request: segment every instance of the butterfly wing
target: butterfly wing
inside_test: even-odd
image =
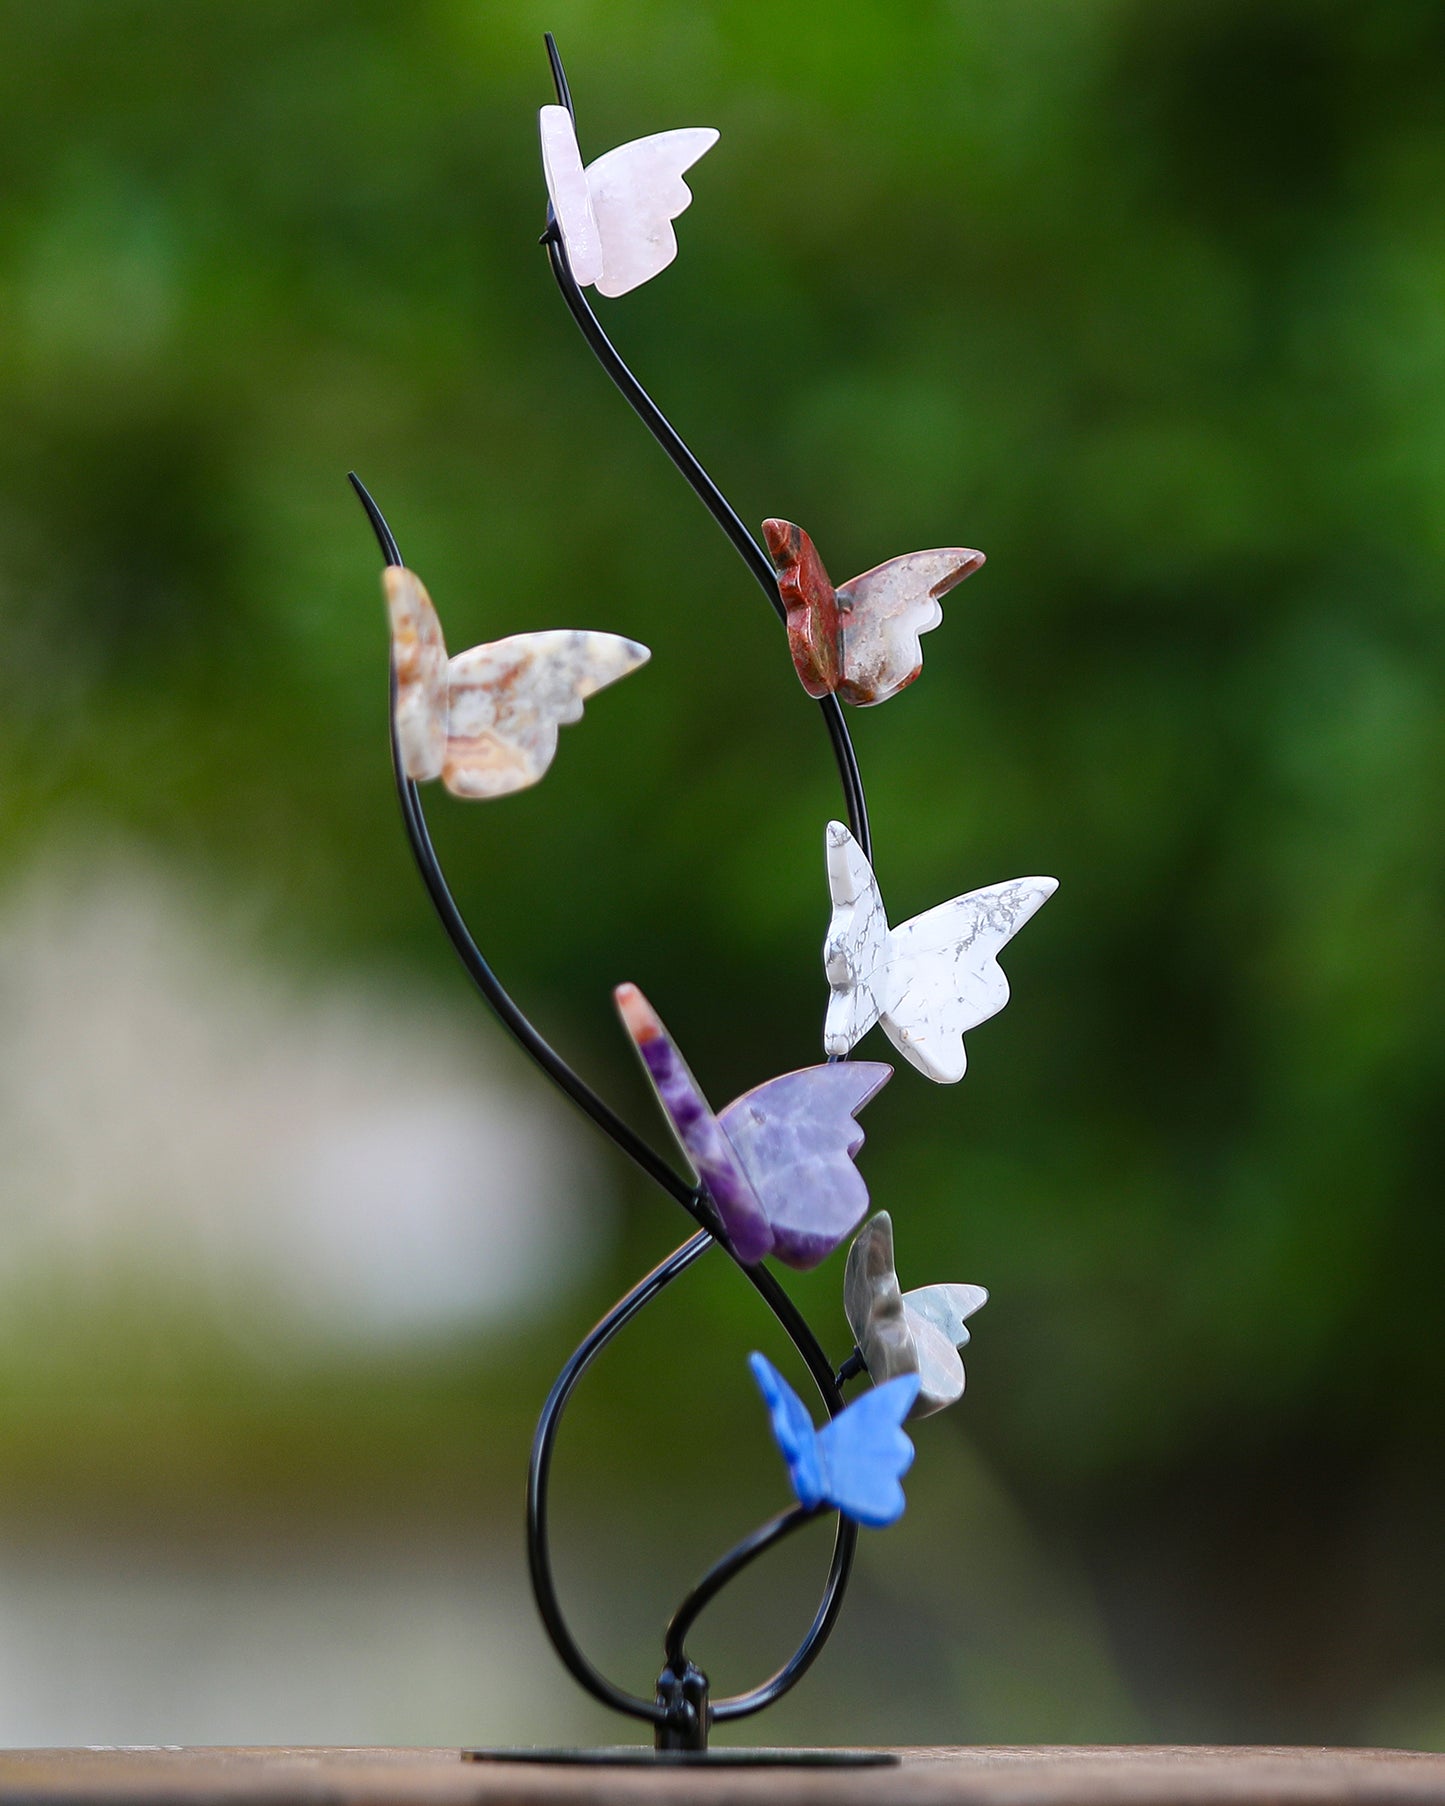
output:
[[[693,197],[682,176],[718,140],[719,133],[711,128],[680,128],[630,142],[600,156],[585,171],[587,189],[600,240],[601,269],[595,281],[599,293],[611,297],[621,296],[657,274],[677,257],[677,242],[670,222],[688,208]]]
[[[989,1294],[983,1286],[964,1284],[936,1284],[911,1290],[902,1297],[905,1308],[938,1329],[955,1348],[961,1348],[970,1341],[970,1333],[964,1321],[987,1303]]]
[[[387,566],[382,577],[388,607],[395,686],[393,715],[397,745],[405,775],[414,782],[433,779],[441,774],[446,752],[447,697],[447,655],[438,616],[424,585],[414,572],[400,566]]]
[[[555,755],[559,725],[581,719],[584,699],[645,663],[650,656],[647,647],[612,634],[571,629],[517,635],[473,648],[452,658],[447,671],[447,738],[442,776],[448,788],[463,798],[491,798],[526,787],[542,778]]]
[[[706,1188],[718,1212],[735,1255],[746,1264],[754,1264],[772,1250],[773,1238],[765,1213],[738,1156],[677,1047],[647,999],[634,984],[619,985],[614,994],[623,1022],[639,1051],[650,1082],[698,1179]]]
[[[838,587],[836,594],[842,630],[843,680],[838,687],[844,699],[856,705],[867,706],[887,701],[919,676],[923,657],[919,636],[941,624],[942,612],[938,599],[984,564],[984,555],[976,550],[955,548],[923,551],[894,558]]]
[[[783,1455],[793,1490],[800,1503],[810,1509],[817,1507],[825,1498],[818,1456],[817,1437],[812,1420],[802,1401],[776,1368],[759,1352],[748,1357],[750,1366],[768,1409],[772,1433]]]
[[[958,1348],[931,1323],[909,1311],[905,1298],[903,1313],[910,1335],[915,1356],[919,1391],[910,1415],[918,1419],[933,1414],[956,1402],[964,1394],[966,1378],[963,1362]]]
[[[903,1301],[894,1266],[892,1226],[888,1211],[878,1211],[861,1229],[849,1249],[844,1276],[844,1311],[871,1379],[876,1385],[902,1373],[918,1371],[918,1360],[911,1328],[904,1314]]]
[[[919,1375],[905,1374],[874,1388],[855,1399],[816,1435],[816,1452],[824,1500],[862,1525],[882,1528],[900,1518],[906,1505],[901,1479],[914,1460],[914,1447],[901,1427],[919,1392]]]
[[[859,1062],[814,1067],[783,1075],[744,1094],[721,1113],[718,1122],[741,1163],[766,1220],[770,1238],[769,1252],[791,1267],[804,1271],[817,1265],[851,1232],[868,1208],[868,1191],[853,1161],[865,1137],[854,1117],[890,1078],[892,1069],[883,1063]]]
[[[969,1332],[963,1320],[987,1302],[988,1292],[978,1285],[936,1284],[903,1294],[903,1314],[911,1329],[917,1354],[921,1388],[914,1416],[927,1416],[957,1401],[965,1391],[966,1376],[960,1350],[969,1342]]]
[[[573,276],[581,287],[596,283],[602,272],[602,245],[571,115],[565,107],[549,104],[540,109],[539,119],[544,175],[554,215]]]
[[[827,870],[833,909],[824,946],[825,968],[831,990],[825,1022],[824,1052],[832,1057],[843,1056],[879,1020],[885,1003],[890,937],[884,906],[870,864],[845,824],[830,822],[826,838]]]
[[[842,680],[842,634],[836,593],[809,534],[792,523],[771,518],[763,522],[764,537],[777,575],[779,592],[784,605],[790,652],[804,690],[815,699],[837,690]]]
[[[938,1083],[957,1083],[967,1070],[963,1034],[1003,1009],[1009,997],[1008,982],[997,960],[1002,948],[1058,888],[1053,878],[1030,877],[972,892],[932,909],[892,931],[888,941],[886,995],[880,1019],[889,1038],[911,1063]]]

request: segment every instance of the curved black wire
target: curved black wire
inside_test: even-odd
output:
[[[678,1248],[626,1294],[594,1327],[566,1363],[547,1398],[535,1433],[528,1483],[529,1567],[538,1608],[555,1649],[574,1678],[606,1706],[656,1725],[665,1722],[666,1712],[658,1702],[633,1695],[608,1680],[587,1658],[572,1635],[556,1597],[548,1538],[548,1494],[550,1469],[561,1418],[570,1396],[592,1363],[622,1328],[714,1243],[714,1236],[702,1231]],[[840,1514],[827,1583],[812,1624],[792,1656],[769,1679],[745,1693],[711,1702],[710,1722],[725,1722],[748,1716],[770,1705],[800,1679],[820,1652],[839,1614],[856,1547],[857,1526]],[[673,1623],[684,1617],[680,1637],[717,1591],[780,1533],[772,1521],[767,1539],[743,1554],[737,1548],[714,1566],[675,1613]],[[843,1407],[842,1395],[825,1365],[826,1382],[811,1360],[806,1343],[818,1346],[785,1293],[758,1287],[809,1364],[832,1417]],[[771,1278],[762,1268],[743,1268],[750,1279]]]
[[[664,1721],[664,1710],[656,1701],[643,1699],[613,1684],[589,1661],[573,1637],[558,1604],[552,1573],[548,1535],[548,1482],[558,1429],[566,1401],[587,1368],[624,1325],[714,1244],[712,1236],[699,1231],[629,1291],[590,1332],[565,1365],[552,1388],[539,1419],[529,1471],[527,1505],[529,1527],[528,1554],[534,1594],[546,1629],[566,1668],[584,1688],[613,1710],[657,1724]]]
[[[818,1517],[820,1508],[799,1503],[760,1526],[713,1565],[680,1604],[669,1623],[664,1636],[665,1661],[674,1672],[681,1674],[689,1666],[685,1648],[686,1637],[699,1615],[723,1587],[754,1560],[796,1529]]]
[[[528,1483],[529,1564],[539,1611],[561,1660],[584,1687],[612,1708],[659,1724],[664,1716],[659,1706],[614,1686],[587,1660],[568,1627],[556,1597],[546,1533],[550,1465],[561,1416],[572,1391],[598,1353],[631,1318],[722,1235],[706,1193],[685,1183],[570,1067],[533,1026],[501,984],[475,942],[446,881],[432,842],[417,785],[404,774],[393,708],[389,712],[393,773],[408,841],[431,900],[462,963],[499,1020],[537,1064],[630,1158],[692,1216],[701,1230],[638,1284],[601,1320],[565,1366],[546,1401],[535,1433]],[[743,1716],[770,1703],[807,1669],[838,1618],[856,1546],[856,1526],[840,1516],[828,1578],[814,1622],[795,1655],[770,1680],[748,1693],[717,1702],[712,1712],[714,1721]],[[831,1364],[799,1310],[770,1270],[738,1263],[740,1269],[764,1300],[806,1364],[832,1417],[845,1403]],[[374,499],[354,472],[348,477],[365,511],[387,565],[402,566],[397,542]]]
[[[758,584],[780,621],[787,618],[772,564],[707,471],[620,356],[606,334],[573,275],[559,231],[550,216],[544,240],[552,272],[564,300],[597,361],[708,510]],[[871,838],[862,779],[840,701],[833,693],[818,700],[837,764],[850,828],[866,858],[872,859]],[[576,121],[570,91],[553,35],[548,32],[545,41],[558,101]]]
[[[592,1091],[532,1025],[501,984],[473,939],[445,880],[430,837],[417,785],[404,774],[393,716],[391,734],[393,772],[404,823],[425,886],[453,946],[477,988],[510,1033],[541,1068],[654,1182],[664,1189],[704,1227],[711,1228],[713,1219],[704,1199]],[[354,472],[348,477],[365,509],[387,565],[403,565],[394,537],[374,500]]]

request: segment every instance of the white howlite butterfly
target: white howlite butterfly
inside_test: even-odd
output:
[[[713,128],[680,128],[632,141],[609,151],[584,168],[572,118],[566,106],[548,105],[540,109],[541,149],[546,186],[573,277],[581,287],[594,285],[603,296],[619,297],[652,278],[675,259],[678,245],[671,224],[690,204],[693,196],[681,177],[719,139]]]
[[[645,663],[651,655],[647,647],[611,633],[575,630],[523,633],[472,648],[449,659],[436,610],[420,578],[402,566],[389,566],[382,576],[390,620],[395,687],[394,718],[398,748],[406,777],[418,782],[440,777],[452,793],[465,798],[491,798],[525,788],[543,777],[555,756],[559,726],[581,719],[584,699]]]
[[[1022,878],[959,896],[891,930],[872,867],[846,826],[834,821],[827,829],[827,866],[833,909],[823,952],[830,989],[823,1044],[829,1057],[843,1056],[877,1022],[904,1058],[937,1083],[957,1083],[967,1070],[963,1035],[1000,1011],[1009,999],[1009,985],[996,956],[1055,890],[1058,881],[1047,877]]]

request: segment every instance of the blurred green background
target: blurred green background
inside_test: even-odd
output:
[[[452,648],[527,628],[601,626],[648,642],[649,670],[594,703],[541,788],[493,805],[429,805],[454,886],[505,981],[588,1077],[662,1147],[668,1142],[609,1005],[614,982],[642,983],[716,1101],[819,1053],[824,824],[839,808],[827,743],[768,611],[710,522],[591,362],[547,275],[534,109],[550,97],[541,31],[558,33],[587,154],[673,124],[717,125],[673,267],[603,321],[750,524],[776,513],[807,526],[837,580],[916,545],[978,544],[989,566],[949,600],[921,682],[886,710],[852,715],[893,919],[1017,872],[1055,873],[1061,892],[1010,951],[1011,1007],[973,1037],[966,1081],[940,1090],[905,1067],[867,1116],[866,1176],[895,1221],[902,1279],[986,1282],[962,1406],[919,1427],[907,1519],[864,1540],[855,1591],[830,1652],[783,1707],[733,1740],[1445,1742],[1445,1225],[1436,1176],[1444,1138],[1445,9],[1416,0],[1009,0],[1008,5],[316,0],[6,0],[0,83],[0,772],[0,1741],[558,1741],[619,1735],[552,1662],[526,1596],[520,1502],[530,1428],[553,1374],[589,1322],[689,1227],[569,1117],[470,997],[409,865],[388,783],[384,622],[373,541],[343,479],[360,471],[437,600]],[[739,1277],[712,1255],[606,1358],[566,1424],[556,1505],[561,1581],[591,1650],[645,1692],[666,1611],[700,1569],[785,1497],[743,1353],[779,1340]],[[826,1552],[812,1532],[720,1604],[694,1641],[720,1690],[751,1684],[807,1623]],[[839,1359],[847,1349],[838,1258],[790,1287]]]

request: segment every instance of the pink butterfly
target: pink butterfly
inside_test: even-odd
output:
[[[688,207],[692,198],[682,174],[719,139],[713,128],[679,128],[627,143],[583,166],[572,118],[565,107],[550,104],[539,111],[544,174],[553,211],[574,279],[583,287],[595,284],[600,294],[613,297],[627,293],[667,267],[677,255],[677,242],[670,223]]]

